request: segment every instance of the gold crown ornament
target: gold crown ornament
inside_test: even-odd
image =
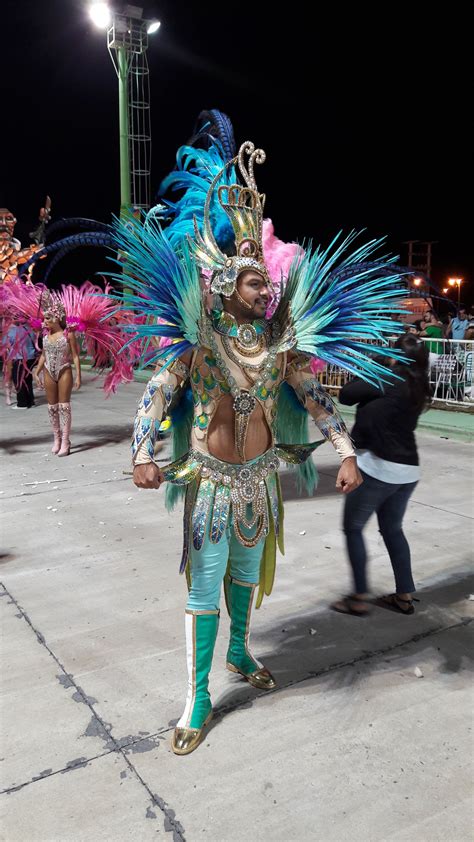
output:
[[[271,281],[263,259],[262,231],[265,196],[259,193],[254,175],[254,165],[264,163],[266,156],[264,151],[256,148],[252,142],[246,141],[240,148],[237,156],[228,162],[213,180],[208,191],[204,208],[203,233],[199,231],[196,219],[194,219],[195,238],[189,241],[191,250],[201,268],[211,273],[211,292],[228,298],[235,292],[238,275],[246,269],[252,269],[261,275],[271,287]],[[236,255],[228,256],[221,251],[214,237],[210,221],[210,206],[214,191],[225,170],[233,165],[237,165],[244,184],[221,185],[217,192],[219,204],[228,216],[234,232]]]

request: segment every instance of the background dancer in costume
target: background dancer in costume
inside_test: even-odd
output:
[[[70,285],[63,285],[60,291],[50,293],[43,284],[24,283],[17,277],[0,288],[0,317],[6,334],[11,325],[20,324],[27,330],[40,331],[45,327],[45,311],[52,302],[67,333],[72,332],[77,339],[78,353],[82,350],[86,352],[92,363],[92,367],[100,370],[109,369],[104,380],[103,387],[106,396],[116,391],[119,384],[133,379],[133,368],[140,358],[147,358],[143,340],[132,341],[124,348],[127,336],[123,328],[145,321],[133,312],[122,311],[118,315],[116,301],[109,295],[110,287],[106,284],[104,289],[87,281],[80,288]],[[5,343],[0,346],[4,364],[16,349],[11,344]],[[38,344],[43,340],[40,333]]]
[[[79,390],[81,385],[81,367],[76,339],[73,331],[67,330],[64,306],[57,297],[49,296],[48,302],[44,306],[44,325],[48,331],[43,340],[43,349],[35,373],[35,380],[39,386],[39,375],[44,367],[44,383],[48,404],[48,412],[54,437],[52,453],[62,457],[70,455],[70,434],[72,422],[71,401],[72,389]],[[76,373],[74,383],[71,365],[73,361]]]
[[[169,336],[175,343],[155,353],[162,367],[150,380],[136,415],[132,447],[135,484],[143,488],[158,488],[166,479],[168,503],[176,499],[175,489],[186,487],[183,555],[180,569],[187,572],[189,594],[185,615],[189,694],[171,745],[176,754],[188,754],[198,746],[213,711],[207,685],[218,627],[221,583],[224,577],[232,627],[226,666],[259,689],[273,689],[275,678],[248,650],[251,607],[258,587],[257,604],[272,590],[277,543],[283,552],[283,508],[277,472],[281,459],[299,467],[300,476],[312,490],[316,480],[314,464],[308,457],[325,439],[332,443],[342,462],[337,481],[337,488],[348,493],[361,482],[351,441],[332,401],[310,371],[311,357],[338,364],[375,382],[390,375],[385,367],[369,356],[373,351],[363,341],[368,338],[381,340],[394,329],[389,315],[400,292],[394,258],[371,259],[380,242],[373,242],[347,254],[355,234],[327,249],[297,254],[291,265],[286,285],[272,319],[266,321],[272,287],[262,253],[263,196],[257,190],[253,166],[264,161],[264,153],[246,142],[235,157],[213,176],[204,205],[195,219],[193,239],[168,236],[156,222],[116,224],[116,245],[126,257],[121,281],[136,294],[123,293],[123,307],[135,307],[152,321],[136,328],[139,336]],[[155,448],[160,422],[174,404],[174,462],[162,471],[155,462]],[[233,256],[222,251],[213,232],[226,219],[233,236]],[[202,276],[209,277],[214,306],[210,314],[205,310],[201,286]],[[309,412],[324,438],[309,444],[306,426]]]

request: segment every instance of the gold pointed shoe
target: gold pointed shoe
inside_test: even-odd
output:
[[[269,670],[264,667],[261,668],[252,673],[247,674],[242,671],[229,662],[227,662],[226,666],[229,671],[240,674],[247,682],[257,689],[268,690],[275,689],[277,685],[275,680]]]
[[[192,752],[199,746],[203,739],[205,727],[208,725],[212,718],[212,711],[211,711],[200,729],[192,728],[175,728],[171,742],[171,747],[173,752],[178,755],[186,755]]]

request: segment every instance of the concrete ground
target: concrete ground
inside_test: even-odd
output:
[[[338,461],[328,445],[316,452],[321,478],[315,497],[298,498],[290,473],[282,475],[286,505],[286,556],[279,559],[275,589],[254,618],[253,647],[278,679],[278,690],[265,695],[224,670],[228,620],[223,611],[211,682],[216,715],[202,747],[189,757],[175,757],[169,747],[170,734],[184,704],[186,685],[183,622],[185,583],[177,571],[181,540],[181,511],[167,516],[161,492],[139,492],[128,477],[130,423],[143,385],[132,383],[107,401],[89,373],[73,405],[73,452],[67,459],[52,457],[44,396],[31,411],[0,407],[2,459],[1,605],[3,618],[1,700],[2,836],[8,842],[121,842],[153,839],[284,842],[412,842],[464,842],[471,839],[472,648],[468,647],[474,588],[471,580],[472,506],[472,445],[423,431],[419,438],[424,473],[405,518],[420,602],[415,615],[407,618],[376,607],[368,620],[328,612],[328,602],[350,587],[340,523],[341,499],[333,491]],[[390,566],[373,522],[367,531],[373,592],[387,592],[393,588]]]

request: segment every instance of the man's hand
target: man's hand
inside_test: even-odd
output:
[[[151,489],[158,489],[164,480],[164,477],[161,470],[153,463],[151,462],[146,464],[136,465],[133,472],[133,479],[134,483],[138,488]]]
[[[338,492],[346,494],[351,492],[357,488],[363,481],[362,477],[358,468],[355,456],[345,458],[342,463],[337,476],[336,485],[336,489]]]

